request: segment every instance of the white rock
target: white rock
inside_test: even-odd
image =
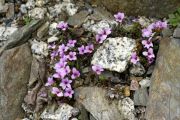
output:
[[[33,9],[35,6],[35,1],[33,0],[28,0],[26,4],[26,7],[29,9]]]
[[[49,2],[49,0],[36,0],[36,1],[35,5],[39,7],[41,7],[45,5],[45,4]]]
[[[114,38],[108,38],[97,50],[94,54],[92,59],[91,64],[95,64],[100,65],[105,69],[111,70],[112,71],[116,71],[120,73],[125,71],[128,65],[128,63],[130,59],[131,53],[132,55],[133,50],[136,46],[135,40],[130,38],[124,37],[118,37]]]
[[[29,12],[29,16],[36,19],[43,19],[47,11],[46,8],[35,8],[30,11]]]
[[[48,47],[47,43],[46,43],[42,41],[39,42],[35,40],[34,40],[29,43],[31,43],[31,47],[32,53],[34,53],[40,55],[47,56],[48,54]]]
[[[54,35],[58,33],[59,33],[59,32],[56,27],[57,27],[57,23],[53,22],[55,23],[50,24],[49,29],[49,33],[48,31],[49,35]]]
[[[0,27],[0,41],[4,41],[8,40],[8,36],[12,35],[18,28],[16,27]]]
[[[49,43],[53,42],[58,41],[59,38],[57,37],[53,36],[49,38],[48,39],[48,43]]]
[[[121,112],[125,119],[130,120],[135,120],[135,118],[134,113],[133,113],[135,109],[134,106],[134,102],[128,97],[125,98],[121,101],[120,99],[118,106],[120,112]]]
[[[151,83],[150,78],[148,78],[148,77],[144,79],[139,82],[139,83],[141,86],[141,87],[145,88],[150,86]]]
[[[102,20],[99,22],[95,24],[96,23],[92,20],[88,20],[84,25],[83,23],[83,26],[86,30],[96,33],[103,28],[112,28],[116,26],[117,24],[117,22],[113,20]]]
[[[25,4],[21,4],[20,9],[21,13],[25,14],[26,12],[27,14],[27,6]]]
[[[56,4],[56,5],[48,8],[49,12],[49,15],[52,17],[50,18],[56,17],[62,12],[63,6],[62,4]]]
[[[74,5],[76,4],[71,3],[67,3],[67,5],[64,1],[64,3],[66,7],[66,12],[67,12],[69,16],[71,16],[75,14],[77,12],[78,8],[78,7]]]
[[[46,109],[44,110],[40,117],[44,120],[69,120],[72,115],[71,111],[73,108],[73,107],[69,105],[64,103],[65,104],[60,105],[56,111],[55,112],[49,111]]]

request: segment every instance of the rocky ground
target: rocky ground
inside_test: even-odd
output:
[[[159,19],[158,17],[165,17],[165,13],[161,9],[156,18],[150,18],[136,15],[147,15],[148,13],[139,13],[137,9],[134,14],[124,9],[125,15],[125,20],[120,24],[109,11],[116,12],[117,7],[113,10],[107,4],[107,0],[103,1],[97,3],[93,1],[83,0],[6,0],[0,0],[0,102],[0,120],[93,120],[180,120],[180,115],[179,111],[180,107],[180,83],[179,81],[180,77],[179,73],[180,69],[180,29],[178,26],[174,31],[174,28],[158,29],[152,37],[155,58],[149,64],[147,59],[143,55],[142,35],[141,30]],[[53,75],[55,63],[57,62],[57,57],[52,49],[57,49],[57,46],[67,43],[67,39],[76,39],[78,48],[82,45],[93,45],[93,48],[89,49],[89,54],[82,55],[77,55],[77,61],[69,65],[70,67],[74,66],[79,70],[81,75],[73,81],[72,87],[74,94],[72,98],[62,97],[57,97],[51,93],[51,89],[59,82],[55,83],[51,86],[47,84],[48,77]],[[99,44],[96,37],[99,31],[105,28],[110,28],[112,31],[104,42]],[[67,21],[69,30],[63,31],[56,28],[60,21]],[[103,69],[100,75],[95,74],[90,66],[99,64]],[[135,51],[139,55],[137,64],[133,64],[132,59],[132,55]],[[167,6],[165,9],[175,8],[180,2],[174,1],[178,3],[174,6]],[[154,16],[155,13],[152,13],[147,16]],[[140,5],[140,2],[134,5]],[[170,2],[167,0],[166,3]]]

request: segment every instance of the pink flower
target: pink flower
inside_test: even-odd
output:
[[[58,56],[58,52],[54,50],[55,51],[52,51],[50,55],[52,60],[53,59],[57,56]]]
[[[152,30],[150,29],[146,29],[146,28],[142,30],[142,36],[145,37],[150,37],[152,34]]]
[[[61,21],[57,26],[57,28],[62,30],[65,31],[68,27],[68,23],[67,23],[63,21]]]
[[[58,97],[62,97],[63,96],[63,92],[56,87],[53,87],[51,92],[53,93],[51,94],[54,94],[58,96]]]
[[[69,66],[67,66],[65,67],[65,71],[68,75],[71,71],[71,70]]]
[[[74,93],[74,91],[70,88],[66,88],[65,91],[64,96],[67,97],[72,98],[72,96]]]
[[[155,29],[166,29],[167,27],[167,21],[163,22],[161,21],[157,21],[155,24]]]
[[[57,69],[55,74],[53,76],[54,78],[58,78],[63,79],[67,74],[67,72],[65,68],[59,68],[61,69]]]
[[[76,42],[78,41],[75,40],[69,40],[67,44],[68,47],[74,47]]]
[[[68,59],[71,61],[77,60],[76,53],[77,52],[69,52]]]
[[[153,44],[151,40],[150,39],[148,40],[143,40],[142,43],[144,46],[144,48],[150,49],[148,48],[153,47]]]
[[[92,53],[94,49],[94,45],[93,44],[89,44],[89,45],[85,47],[85,53]]]
[[[62,43],[59,47],[58,52],[63,53],[65,52],[70,48],[68,47],[63,44]]]
[[[53,78],[52,77],[48,77],[48,80],[46,84],[44,85],[47,86],[51,86],[54,82]]]
[[[114,15],[114,16],[116,20],[116,21],[121,23],[123,20],[125,16],[124,13],[118,12],[118,13]]]
[[[78,48],[79,54],[83,55],[85,52],[85,46],[83,44],[82,46]]]
[[[148,51],[145,51],[144,50],[143,55],[149,58],[150,59],[155,58],[155,56],[152,48],[149,48]]]
[[[131,56],[131,61],[130,59],[131,63],[136,64],[137,64],[138,61],[139,63],[139,59],[136,53],[137,52],[133,52]]]
[[[94,65],[93,64],[92,69],[96,74],[100,75],[102,71],[103,71],[105,70],[101,67],[103,66],[98,65]]]
[[[147,58],[148,60],[149,65],[150,64],[154,62],[154,58]]]
[[[60,85],[63,89],[67,88],[71,88],[71,86],[72,80],[67,79],[69,78],[66,78],[62,79],[62,80],[60,84]]]
[[[48,49],[55,49],[56,47],[55,43],[51,44],[49,44],[48,47]]]
[[[103,43],[103,42],[107,37],[107,35],[97,34],[96,37],[96,41],[99,43]]]
[[[60,62],[56,63],[54,69],[57,70],[65,67],[67,63],[68,62],[58,61]]]
[[[111,34],[111,32],[112,32],[110,28],[102,28],[99,32],[98,30],[98,34],[109,36],[107,35]]]
[[[75,68],[72,68],[72,73],[71,78],[74,79],[75,79],[80,76],[80,72]]]

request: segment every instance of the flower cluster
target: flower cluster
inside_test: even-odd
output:
[[[96,36],[96,41],[99,43],[103,43],[104,39],[105,41],[107,37],[110,33],[111,35],[111,29],[109,28],[105,28],[101,29],[99,32],[98,30],[98,34]]]
[[[153,49],[153,44],[152,39],[156,32],[158,32],[166,28],[167,28],[167,21],[158,21],[156,22],[155,22],[146,27],[147,28],[142,29],[142,36],[144,40],[141,41],[143,42],[141,42],[145,50],[142,54],[147,58],[149,64],[150,64],[154,61],[155,57]],[[139,61],[138,57],[136,53],[132,53],[131,57],[131,61],[133,64],[137,64],[138,60]]]

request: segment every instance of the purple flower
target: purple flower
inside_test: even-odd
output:
[[[150,64],[154,62],[154,58],[147,58],[148,60],[149,65]]]
[[[103,43],[103,42],[107,37],[107,35],[99,34],[97,34],[96,37],[96,41],[99,43]]]
[[[72,68],[72,73],[71,78],[74,79],[75,79],[80,76],[80,72],[75,68]]]
[[[54,94],[58,96],[58,97],[62,97],[63,95],[62,91],[57,88],[58,87],[53,87],[51,92],[53,93],[51,94]]]
[[[112,33],[110,32],[112,32],[110,28],[105,28],[101,29],[99,32],[98,30],[98,34],[104,35],[108,36],[108,35]]]
[[[48,47],[48,49],[55,49],[56,47],[55,43],[51,44],[49,44]]]
[[[155,58],[155,56],[152,48],[149,48],[148,51],[144,51],[143,54],[145,56],[150,59]]]
[[[60,84],[60,85],[63,89],[67,88],[71,88],[71,86],[72,80],[67,79],[69,78],[66,78],[62,79],[62,80]]]
[[[72,98],[72,96],[74,93],[74,91],[70,88],[66,88],[65,91],[64,96],[67,97]]]
[[[63,53],[65,52],[70,48],[68,47],[63,44],[62,43],[59,47],[58,52]]]
[[[89,45],[85,47],[85,53],[92,53],[94,49],[94,45],[93,44],[89,44]]]
[[[163,22],[161,21],[157,21],[155,24],[155,28],[158,29],[163,29],[167,28],[167,21]]]
[[[131,63],[136,64],[137,64],[138,61],[139,63],[139,59],[136,53],[137,52],[133,52],[131,56],[131,61],[130,59]]]
[[[78,47],[79,54],[83,55],[85,52],[85,46],[83,45],[80,47]]]
[[[58,61],[60,62],[56,63],[54,69],[57,70],[65,67],[67,63],[68,62]]]
[[[76,53],[77,52],[69,52],[68,57],[68,58],[70,61],[77,60]]]
[[[50,55],[52,60],[53,59],[57,56],[58,56],[58,52],[54,50],[55,51],[52,51]]]
[[[119,12],[113,16],[115,17],[115,18],[117,22],[122,22],[125,16],[124,13]]]
[[[61,69],[57,69],[55,74],[53,76],[54,78],[58,78],[63,79],[67,74],[67,72],[65,68],[59,68]]]
[[[69,40],[67,44],[68,47],[74,47],[76,42],[78,41],[75,40]]]
[[[144,48],[150,49],[148,48],[153,47],[153,44],[151,40],[150,39],[148,40],[143,40],[142,43],[144,46]]]
[[[46,84],[44,85],[47,86],[51,86],[54,82],[53,78],[52,77],[48,77],[48,80]]]
[[[101,67],[103,66],[98,65],[94,65],[93,64],[92,69],[96,74],[100,75],[102,71],[103,71],[105,70]]]
[[[68,75],[71,71],[71,70],[69,66],[67,66],[65,67],[65,71]]]
[[[57,26],[57,28],[62,30],[65,31],[68,27],[68,23],[67,23],[63,21],[61,21]]]
[[[150,37],[152,34],[152,30],[150,29],[146,29],[146,28],[142,30],[142,36],[145,37]]]

